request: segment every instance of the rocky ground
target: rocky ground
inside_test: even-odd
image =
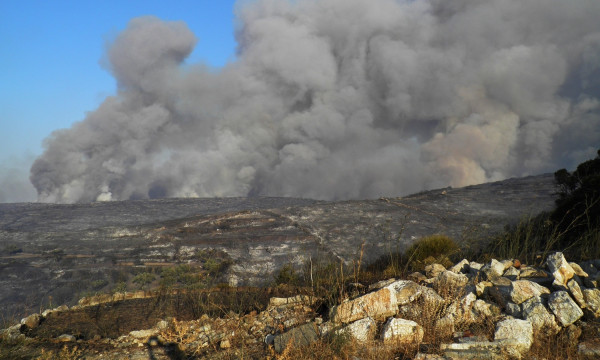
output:
[[[225,283],[233,286],[264,285],[274,280],[272,274],[285,265],[301,267],[309,260],[332,259],[349,263],[360,258],[365,264],[393,251],[404,249],[417,238],[435,233],[442,233],[452,236],[464,246],[480,246],[489,235],[499,231],[507,224],[552,207],[555,192],[552,175],[542,175],[454,189],[450,188],[429,191],[405,197],[358,201],[326,202],[302,199],[273,198],[171,199],[67,205],[37,204],[0,204],[0,311],[3,319],[19,318],[23,315],[61,304],[74,305],[83,295],[156,288],[165,277],[163,269],[184,264],[201,275],[211,274],[213,283]],[[159,274],[150,283],[135,282],[137,276],[146,273]],[[216,267],[223,271],[217,274],[210,269]]]
[[[520,263],[517,259],[498,261],[494,259],[484,264],[463,260],[447,269],[439,264],[428,265],[423,272],[410,274],[406,280],[389,279],[361,287],[354,296],[349,292],[333,307],[323,309],[321,299],[305,294],[283,297],[273,297],[255,309],[212,316],[205,314],[188,321],[170,317],[157,320],[153,325],[108,336],[75,331],[85,323],[99,322],[91,316],[82,321],[82,312],[101,312],[101,307],[107,304],[132,302],[144,297],[127,294],[118,299],[89,298],[70,308],[65,306],[25,317],[21,322],[0,332],[0,356],[15,358],[32,358],[34,353],[42,358],[89,359],[221,359],[254,358],[293,359],[316,358],[397,359],[596,359],[600,357],[600,260],[569,263],[561,253],[551,253],[541,267],[537,268]]]

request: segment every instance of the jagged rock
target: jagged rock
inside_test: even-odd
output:
[[[585,300],[580,286],[577,281],[574,280],[576,279],[571,279],[567,284],[567,288],[569,292],[572,296],[573,298],[581,308],[585,308],[586,306]]]
[[[382,334],[381,336],[384,343],[419,343],[422,341],[424,334],[423,328],[414,321],[396,318],[390,318],[384,325],[382,329]]]
[[[492,283],[488,281],[482,281],[476,284],[476,293],[479,298],[487,293],[487,289],[493,286],[493,283]]]
[[[600,357],[600,344],[596,343],[587,343],[583,342],[585,343],[580,343],[578,346],[578,355],[583,359],[599,359]]]
[[[76,339],[73,335],[67,334],[63,334],[57,337],[57,341],[62,342],[72,342],[76,341]]]
[[[289,344],[293,343],[294,346],[306,346],[318,340],[319,336],[318,328],[315,324],[311,322],[292,329],[282,334],[276,335],[273,340],[275,352],[281,353]]]
[[[554,279],[550,274],[543,270],[527,266],[522,266],[520,269],[519,279],[524,280],[529,280],[537,283],[541,285],[547,286],[551,285]]]
[[[520,275],[520,271],[516,268],[512,266],[511,266],[504,272],[503,277],[507,278],[512,281],[518,280]]]
[[[564,327],[569,326],[583,316],[583,312],[577,305],[569,295],[566,291],[556,291],[551,294],[548,300],[548,305],[559,321]]]
[[[590,275],[584,271],[580,265],[574,262],[569,262],[569,264],[572,268],[577,276],[582,277],[587,277]]]
[[[568,281],[572,278],[575,273],[574,269],[569,265],[564,256],[562,252],[556,252],[548,256],[546,260],[547,265],[554,278],[554,282],[553,283],[557,286],[561,286],[566,287]]]
[[[432,289],[421,285],[421,294],[417,300],[411,303],[399,307],[398,314],[402,317],[414,319],[422,318],[424,316],[434,316],[442,310],[446,302],[445,300]]]
[[[222,340],[221,342],[220,340],[219,347],[222,349],[227,349],[231,347],[231,344],[229,340]]]
[[[531,322],[526,320],[512,319],[507,319],[497,323],[495,332],[494,341],[505,345],[508,351],[507,352],[516,358],[521,358],[523,354],[527,352],[533,343],[533,328]]]
[[[349,335],[356,340],[360,342],[364,342],[369,341],[374,339],[377,329],[377,324],[372,318],[368,317],[367,318],[361,319],[354,322],[336,331],[337,334],[344,333]]]
[[[41,319],[41,315],[39,314],[32,314],[21,320],[21,324],[27,326],[27,328],[32,329],[36,328],[40,323]]]
[[[464,259],[462,260],[453,266],[448,269],[448,270],[458,274],[464,273],[468,273],[469,269],[469,261],[466,259]]]
[[[397,305],[404,305],[412,302],[421,295],[422,289],[424,287],[412,281],[408,280],[399,280],[385,286],[396,294]]]
[[[483,264],[472,261],[469,264],[469,274],[475,276],[479,273],[480,270],[483,266]]]
[[[387,288],[383,288],[377,291],[367,294],[352,300],[346,301],[332,308],[330,317],[334,323],[342,323],[346,324],[366,317],[370,317],[377,320],[385,318],[396,314],[398,310],[395,292]]]
[[[498,277],[503,276],[501,275],[505,272],[504,264],[494,259],[492,259],[489,263],[485,265],[480,269],[480,274],[481,272],[484,276],[486,280],[491,280]]]
[[[513,260],[503,260],[499,262],[502,263],[504,270],[503,268],[503,272],[505,272],[511,267],[513,267]]]
[[[435,277],[433,283],[433,287],[437,292],[437,293],[443,297],[453,297],[458,294],[463,287],[468,283],[468,277],[463,274],[457,274],[453,272],[445,270],[439,274]]]
[[[500,315],[501,309],[497,305],[489,303],[483,300],[479,299],[473,303],[472,311],[473,311],[475,317],[486,317],[491,318]]]
[[[600,319],[600,289],[584,289],[583,292],[584,300],[586,304],[587,313],[589,314],[591,318]]]
[[[427,265],[424,270],[425,270],[425,275],[429,278],[433,278],[437,276],[441,273],[445,271],[446,271],[446,269],[443,265],[436,263],[428,265]]]
[[[519,280],[512,282],[510,286],[498,287],[499,291],[504,295],[506,300],[512,302],[516,304],[520,304],[529,299],[536,296],[540,296],[543,294],[550,294],[550,290],[534,282],[527,280]]]
[[[535,296],[522,303],[522,310],[523,318],[530,321],[536,334],[540,332],[550,335],[553,335],[559,332],[560,328],[556,322],[555,316],[547,310],[543,303],[542,298],[538,296]]]
[[[522,318],[522,313],[521,306],[517,304],[511,302],[507,302],[505,307],[505,311],[507,314],[516,318]]]
[[[489,282],[490,282],[495,286],[505,286],[507,287],[512,285],[512,281],[506,277],[502,276],[498,277],[496,277],[490,280]]]

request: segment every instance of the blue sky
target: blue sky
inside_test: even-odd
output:
[[[219,67],[234,59],[236,46],[234,38],[234,0],[205,0],[165,1],[139,0],[113,1],[62,0],[56,1],[2,0],[0,4],[0,173],[20,169],[23,173],[35,156],[41,154],[43,141],[53,130],[70,127],[72,123],[83,120],[86,112],[94,110],[106,96],[114,94],[116,87],[114,79],[100,64],[107,42],[125,28],[131,18],[146,15],[153,15],[165,20],[180,20],[185,22],[199,40],[187,63],[203,62],[214,67]]]

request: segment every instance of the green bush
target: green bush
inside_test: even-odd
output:
[[[411,245],[404,254],[404,262],[410,267],[412,271],[419,271],[423,270],[425,266],[434,263],[439,263],[447,267],[453,263],[451,259],[459,250],[458,246],[449,236],[437,234],[421,238]]]
[[[301,281],[300,277],[295,270],[291,264],[285,264],[274,276],[274,280],[276,285],[295,285],[293,286],[299,285]]]
[[[598,154],[595,159],[586,161],[578,165],[576,170],[570,173],[565,169],[558,170],[554,175],[559,197],[556,201],[556,208],[551,215],[551,219],[564,236],[560,245],[564,247],[570,246],[572,242],[579,240],[582,236],[585,237],[587,233],[596,231],[600,225],[600,150],[598,150]]]
[[[155,278],[154,274],[148,272],[144,272],[137,275],[133,278],[133,283],[138,284],[139,288],[143,290],[150,284],[155,280]]]

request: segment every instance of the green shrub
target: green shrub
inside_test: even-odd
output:
[[[405,253],[403,258],[405,263],[410,267],[412,271],[419,271],[423,270],[425,266],[434,263],[439,263],[447,267],[453,263],[451,259],[459,250],[458,245],[448,236],[438,234],[421,238],[411,245]]]
[[[148,272],[144,272],[137,275],[133,278],[133,283],[138,284],[139,288],[143,290],[150,284],[155,280],[155,278],[154,274]]]
[[[576,170],[571,173],[564,169],[558,170],[554,175],[559,197],[556,201],[556,208],[551,215],[551,219],[558,229],[564,236],[561,240],[560,247],[570,247],[572,243],[588,236],[587,234],[596,231],[600,226],[600,150],[598,150],[598,154],[595,159],[586,161],[578,165]]]
[[[300,277],[295,270],[291,264],[285,264],[274,276],[274,280],[276,285],[295,285],[293,286],[299,285],[301,281]]]

